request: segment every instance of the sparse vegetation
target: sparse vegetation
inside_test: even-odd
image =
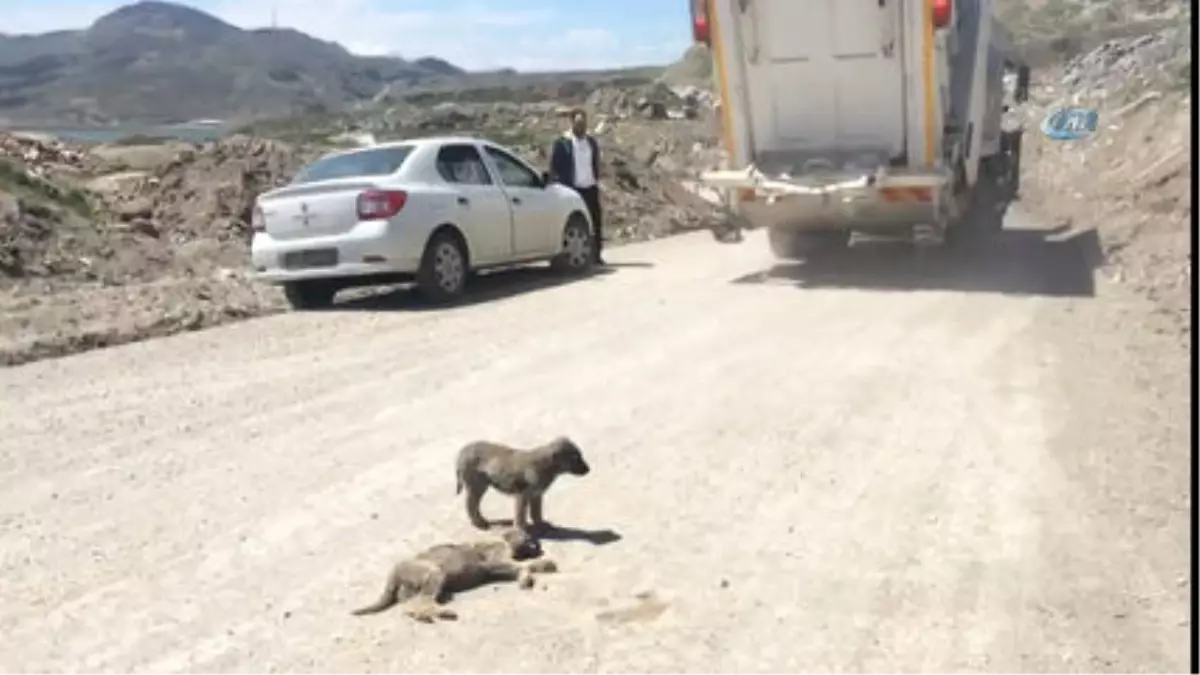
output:
[[[90,216],[93,212],[92,204],[84,192],[78,188],[63,186],[49,180],[29,174],[26,170],[9,160],[0,158],[0,190],[38,202],[48,202],[62,206],[81,216]]]

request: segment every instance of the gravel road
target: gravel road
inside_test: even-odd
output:
[[[1142,323],[1141,301],[1107,290],[1091,298],[1088,236],[1046,244],[1014,214],[1006,238],[978,260],[914,260],[884,248],[821,267],[772,269],[762,234],[722,247],[703,234],[613,249],[613,272],[551,287],[541,271],[484,278],[478,303],[440,311],[423,310],[402,293],[324,313],[280,315],[197,333],[0,370],[0,598],[0,667],[8,671],[947,671],[1184,671],[1188,668],[1189,523],[1187,351]],[[376,597],[392,560],[434,543],[475,536],[454,493],[453,456],[462,443],[482,437],[530,445],[570,433],[594,467],[590,477],[561,479],[547,499],[547,517],[577,532],[545,546],[563,570],[527,592],[502,584],[455,597],[456,623],[417,625],[396,611],[358,619],[347,612]],[[484,513],[507,516],[508,503],[491,494]]]

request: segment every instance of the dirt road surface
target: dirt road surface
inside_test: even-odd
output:
[[[866,250],[855,260],[802,268],[773,268],[761,234],[738,246],[719,246],[704,233],[613,250],[614,272],[551,287],[540,272],[485,279],[478,304],[426,312],[402,294],[326,313],[285,315],[0,371],[0,551],[0,664],[5,670],[178,671],[790,671],[795,670],[1184,671],[1188,655],[1188,412],[1186,348],[1146,327],[1141,301],[1118,294],[1091,297],[1094,237],[1017,229],[978,258],[916,260],[888,249]],[[594,468],[585,479],[563,478],[547,499],[547,516],[579,536],[545,544],[563,571],[528,592],[503,584],[458,596],[456,624],[417,625],[395,610],[363,619],[347,612],[375,598],[392,560],[434,543],[474,535],[454,494],[452,458],[462,443],[481,437],[531,445],[563,431],[575,437]],[[484,512],[507,516],[509,504],[489,495]],[[606,529],[621,537],[604,545],[586,539]]]

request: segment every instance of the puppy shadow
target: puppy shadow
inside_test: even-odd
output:
[[[545,523],[542,527],[535,529],[534,533],[539,539],[551,541],[581,541],[596,546],[602,546],[620,541],[623,536],[614,530],[606,528],[593,530],[563,526]]]
[[[555,525],[550,523],[545,523],[540,527],[534,527],[530,531],[538,540],[563,542],[576,541],[585,542],[595,546],[601,546],[617,542],[623,538],[621,534],[614,530],[608,528],[602,529],[586,529]],[[494,519],[489,521],[489,528],[507,528],[513,526],[513,521],[509,519]]]
[[[586,542],[595,546],[601,546],[616,543],[623,539],[619,532],[606,527],[602,530],[585,530],[581,527],[566,527],[562,525],[554,525],[546,521],[541,527],[530,526],[529,534],[545,542]],[[500,518],[486,521],[488,530],[501,527],[512,527],[512,518]]]

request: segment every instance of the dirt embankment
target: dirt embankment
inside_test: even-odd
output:
[[[1177,27],[1110,41],[1038,74],[1026,119],[1022,191],[1025,203],[1035,212],[1075,229],[1096,228],[1106,253],[1105,275],[1154,301],[1162,331],[1170,331],[1186,341],[1190,324],[1192,205],[1190,190],[1191,163],[1190,26],[1184,21]],[[1046,138],[1037,128],[1048,111],[1065,106],[1090,107],[1100,112],[1098,132],[1080,141],[1057,141]]]
[[[6,157],[0,157],[0,364],[13,364],[202,327],[272,311],[283,307],[275,291],[250,282],[243,269],[249,235],[243,214],[259,190],[284,182],[305,154],[287,145],[237,137],[198,148],[178,143],[156,148],[128,148],[144,167],[133,170],[114,147],[101,152],[9,136],[2,139]],[[158,162],[146,159],[157,152]]]
[[[257,194],[287,181],[300,166],[339,144],[348,135],[373,135],[377,140],[458,132],[484,135],[509,144],[539,166],[545,166],[548,143],[566,127],[561,100],[535,104],[442,103],[431,106],[398,105],[369,112],[285,121],[204,145],[167,141],[150,145],[76,146],[38,138],[0,135],[0,364],[8,365],[189,330],[281,310],[285,306],[278,291],[247,277],[250,211]],[[592,110],[606,160],[604,177],[607,237],[614,243],[650,239],[712,225],[713,208],[681,187],[680,181],[719,161],[707,120],[707,102],[700,96],[652,85],[630,90],[602,88],[577,101]]]

